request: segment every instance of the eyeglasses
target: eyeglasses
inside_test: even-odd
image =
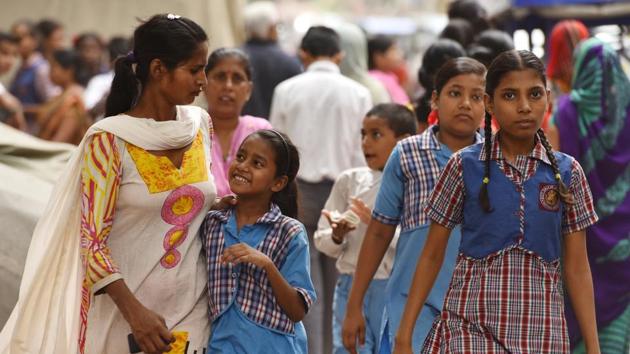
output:
[[[219,72],[208,77],[210,82],[222,85],[227,85],[228,81],[234,86],[239,86],[249,82],[249,79],[246,77],[237,73],[229,74],[225,72]]]

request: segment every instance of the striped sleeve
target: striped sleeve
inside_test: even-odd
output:
[[[121,178],[121,161],[116,145],[114,135],[107,133],[94,134],[90,142],[86,143],[82,164],[81,178],[82,190],[81,235],[81,252],[84,265],[86,267],[85,276],[86,286],[95,294],[104,287],[114,281],[122,278],[107,246],[107,240],[112,227],[115,207]]]
[[[573,204],[566,205],[563,213],[562,228],[562,233],[565,235],[583,230],[597,222],[598,218],[595,211],[591,191],[588,182],[581,166],[576,160],[573,160],[571,168],[571,180],[568,189],[574,200]]]
[[[462,176],[462,160],[460,154],[456,153],[450,158],[434,188],[428,200],[425,210],[428,217],[433,221],[452,230],[457,224],[461,224],[463,220],[463,206],[465,194],[464,182]]]

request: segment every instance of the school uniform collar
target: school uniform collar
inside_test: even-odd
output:
[[[548,157],[544,146],[537,135],[535,137],[535,145],[534,147],[527,156],[531,158],[539,160],[551,166],[551,162]],[[505,159],[502,153],[500,146],[498,137],[499,133],[497,133],[492,135],[491,140],[491,146],[492,148],[490,158],[492,160],[503,160]],[[486,160],[486,148],[484,143],[481,149],[479,157],[479,160],[484,161]]]
[[[279,207],[275,204],[271,202],[271,206],[269,210],[254,223],[257,224],[272,224],[278,221],[282,215]],[[235,211],[235,208],[230,208],[220,211],[219,210],[215,217],[223,223],[227,223],[232,215]]]
[[[418,144],[420,149],[427,150],[441,150],[441,145],[438,140],[436,134],[439,130],[439,125],[430,125],[424,132],[418,136]]]
[[[340,69],[338,65],[331,61],[330,60],[322,59],[323,60],[318,60],[312,63],[307,67],[306,71],[309,72],[317,71],[322,72],[340,73]]]
[[[418,141],[420,149],[427,150],[441,150],[441,144],[438,140],[436,135],[439,130],[439,125],[431,125],[418,137],[419,141]],[[474,145],[483,141],[483,137],[476,130],[474,138]]]

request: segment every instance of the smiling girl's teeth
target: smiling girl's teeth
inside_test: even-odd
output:
[[[234,179],[239,182],[242,183],[247,183],[247,180],[244,178],[240,176],[234,176]]]

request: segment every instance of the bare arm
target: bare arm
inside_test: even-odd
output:
[[[358,338],[359,344],[364,344],[365,340],[365,322],[362,312],[362,306],[364,297],[368,287],[376,272],[395,234],[396,225],[388,225],[372,219],[369,225],[362,243],[357,264],[352,286],[348,300],[345,317],[342,330],[342,335],[344,347],[352,353],[356,353],[356,342]]]
[[[12,113],[9,120],[8,119],[8,124],[19,130],[26,131],[27,127],[22,108],[20,101],[10,94],[6,93],[0,96],[0,106]]]
[[[564,253],[563,275],[567,291],[577,319],[578,323],[585,345],[588,354],[600,353],[595,314],[593,285],[590,268],[587,255],[585,236],[585,230],[572,233],[564,236],[563,255]]]
[[[296,289],[287,282],[273,262],[270,261],[265,268],[270,284],[271,284],[273,293],[281,307],[292,321],[297,322],[301,321],[306,314],[305,304],[303,299]]]
[[[348,302],[348,307],[352,307],[361,310],[364,296],[391,242],[395,233],[396,225],[388,225],[372,219],[369,225],[362,243],[351,290]]]
[[[78,109],[71,108],[67,112],[63,112],[60,123],[50,139],[51,141],[60,142],[71,143],[76,133],[79,128],[79,119],[81,119]]]
[[[417,318],[433,286],[442,265],[449,237],[451,230],[437,223],[432,222],[428,233],[426,242],[417,265],[409,292],[414,296],[409,296],[403,312],[403,316],[396,336],[395,353],[411,353],[411,348],[413,332]]]

